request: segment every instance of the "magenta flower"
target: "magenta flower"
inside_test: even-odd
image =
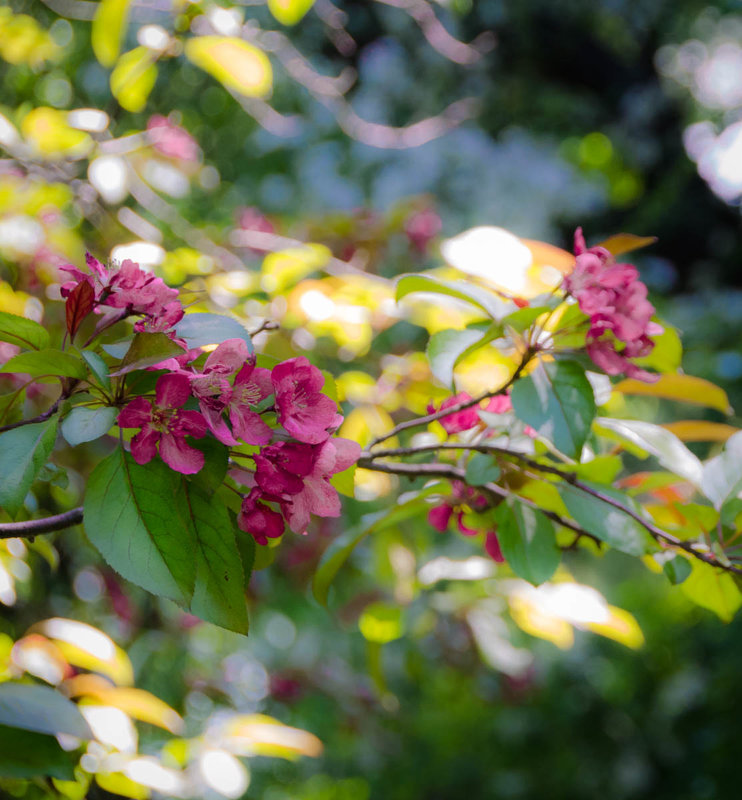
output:
[[[586,248],[581,228],[575,232],[575,268],[564,280],[565,290],[577,299],[581,311],[590,317],[586,349],[591,359],[609,375],[624,374],[650,383],[658,377],[639,368],[630,359],[648,355],[654,346],[650,336],[662,332],[662,327],[650,321],[655,309],[647,299],[647,288],[638,278],[638,272],[632,264],[616,263],[610,252],[602,247]]]
[[[481,421],[478,415],[476,406],[470,406],[470,407],[443,417],[438,420],[449,435],[468,430],[477,426]],[[463,392],[444,400],[441,404],[440,410],[445,410],[472,399],[469,394]],[[433,404],[429,404],[427,410],[429,414],[435,413],[437,410]]]
[[[309,523],[311,514],[323,517],[336,517],[340,515],[341,506],[337,492],[330,483],[330,477],[350,467],[360,457],[361,449],[357,443],[341,438],[334,438],[317,445],[304,443],[278,442],[267,447],[258,455],[253,456],[256,466],[255,480],[267,499],[279,502],[289,526],[295,533],[303,533]]]
[[[449,523],[453,512],[453,506],[443,503],[430,509],[427,516],[428,523],[434,528],[440,532],[445,532],[448,528]]]
[[[504,563],[505,559],[500,546],[496,531],[490,531],[486,533],[484,549],[490,557],[497,563]]]
[[[337,404],[320,391],[324,385],[325,380],[320,370],[314,366],[304,357],[300,356],[288,360],[274,367],[271,374],[272,383],[275,389],[275,402],[278,421],[288,433],[301,442],[312,444],[318,444],[328,439],[330,432],[339,426],[343,418],[337,411]]]
[[[249,360],[247,345],[243,339],[233,338],[222,343],[207,357],[202,374],[190,376],[193,393],[199,401],[201,411],[214,435],[225,444],[232,446],[239,444],[238,439],[253,445],[265,445],[271,440],[272,430],[252,408],[273,393],[270,370],[255,367]],[[223,417],[226,410],[233,427],[231,432]],[[236,373],[234,381],[231,385],[228,379]]]
[[[256,542],[261,545],[267,545],[268,538],[277,538],[283,534],[285,525],[281,514],[259,501],[264,494],[256,487],[244,499],[237,520],[238,528],[252,535]]]
[[[137,464],[145,464],[152,460],[159,448],[159,454],[163,461],[175,471],[185,474],[199,473],[204,464],[204,454],[187,444],[185,439],[186,435],[201,439],[207,432],[206,424],[200,412],[182,409],[191,394],[188,378],[181,374],[170,373],[159,377],[156,386],[154,403],[143,397],[135,398],[119,413],[117,423],[120,428],[141,428],[131,441],[131,453]]]

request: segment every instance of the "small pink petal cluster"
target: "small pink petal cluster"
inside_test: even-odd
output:
[[[164,156],[186,162],[194,162],[199,160],[199,148],[197,143],[186,130],[173,122],[167,117],[157,114],[150,117],[147,123],[147,131],[155,149]]]
[[[444,502],[430,509],[428,516],[428,521],[431,526],[440,532],[444,532],[448,529],[451,519],[455,516],[458,529],[464,536],[477,536],[481,531],[466,526],[463,521],[466,511],[483,511],[487,506],[487,501],[479,492],[460,481],[452,481],[452,495]],[[504,561],[495,529],[486,533],[485,540],[485,550],[494,560],[500,563]]]
[[[662,327],[650,321],[655,309],[647,299],[647,288],[638,278],[638,271],[634,265],[617,262],[609,251],[599,246],[587,249],[581,227],[575,233],[574,251],[576,258],[574,270],[564,278],[564,286],[567,292],[577,299],[581,311],[590,317],[590,326],[587,336],[587,353],[596,365],[609,375],[625,374],[629,377],[649,382],[655,381],[658,377],[638,367],[631,359],[647,356],[655,346],[650,336],[662,333]]]
[[[233,447],[243,443],[261,448],[251,456],[256,470],[240,480],[252,489],[243,501],[237,525],[262,545],[283,534],[285,523],[296,533],[304,533],[312,515],[337,518],[341,510],[338,493],[330,483],[330,477],[348,468],[359,458],[361,449],[357,442],[330,436],[343,420],[334,402],[320,391],[325,383],[321,372],[304,357],[291,358],[270,370],[256,366],[244,340],[235,338],[223,342],[208,356],[201,371],[182,366],[158,379],[154,403],[142,397],[132,401],[119,413],[119,427],[141,427],[131,444],[132,455],[138,463],[146,463],[154,456],[158,442],[160,456],[172,469],[189,475],[203,468],[204,454],[187,446],[184,435],[203,436],[209,430],[220,442]],[[282,428],[271,428],[260,415],[273,410]],[[190,396],[198,403],[199,411],[182,409]]]
[[[454,412],[439,419],[439,421],[449,435],[472,429],[483,423],[478,414],[479,405],[472,405],[467,408]],[[512,403],[509,394],[501,394],[490,398],[483,410],[493,413],[506,413],[512,409]],[[445,400],[441,403],[440,410],[444,410],[472,400],[471,396],[464,391]],[[428,414],[435,414],[437,410],[433,404],[429,404],[427,408]]]
[[[136,331],[170,331],[183,316],[184,312],[178,297],[178,291],[167,286],[162,279],[142,269],[139,265],[128,259],[124,260],[119,266],[107,267],[87,252],[85,261],[90,272],[85,272],[72,265],[61,267],[62,271],[69,273],[74,278],[61,286],[61,295],[66,299],[80,282],[87,282],[94,289],[96,310],[103,306],[115,309],[126,310],[131,314],[143,317],[134,326]]]

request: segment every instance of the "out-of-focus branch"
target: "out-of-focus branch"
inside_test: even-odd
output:
[[[336,6],[329,0],[317,0],[312,8],[328,29],[328,36],[338,52],[345,57],[353,55],[357,49],[357,43],[344,27],[347,20],[347,14]]]
[[[483,54],[491,50],[495,45],[495,38],[492,33],[486,32],[482,34],[469,45],[457,39],[448,32],[436,15],[432,5],[425,0],[375,0],[378,2],[402,10],[417,22],[429,44],[442,55],[451,61],[464,65],[470,65],[477,62]]]

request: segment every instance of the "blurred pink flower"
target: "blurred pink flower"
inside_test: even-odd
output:
[[[199,473],[204,464],[204,455],[198,450],[189,446],[185,441],[186,434],[200,439],[206,434],[207,426],[200,412],[182,409],[191,394],[188,378],[181,374],[170,373],[160,377],[156,383],[154,403],[143,397],[136,397],[119,413],[117,423],[120,428],[141,428],[131,441],[131,453],[137,464],[145,464],[152,460],[158,450],[163,461],[175,471],[185,474]]]
[[[414,249],[420,253],[425,253],[431,240],[435,238],[440,232],[442,228],[442,222],[440,216],[431,208],[427,208],[410,215],[405,222],[404,229],[410,243]]]
[[[199,147],[194,138],[183,128],[164,116],[157,114],[150,117],[147,123],[147,132],[155,150],[167,157],[193,163],[199,159]]]

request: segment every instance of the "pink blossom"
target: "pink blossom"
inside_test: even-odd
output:
[[[506,413],[512,410],[512,402],[509,394],[499,394],[489,399],[485,410],[491,413],[502,414]]]
[[[470,406],[470,407],[443,417],[439,419],[439,421],[448,434],[458,433],[476,427],[481,421],[478,415],[476,406]],[[473,399],[469,394],[463,392],[444,400],[441,404],[440,410],[444,410],[458,405],[463,402],[467,402]],[[428,414],[436,413],[435,405],[429,404],[427,408]]]
[[[275,389],[275,402],[278,420],[288,433],[301,442],[312,444],[318,444],[329,438],[330,432],[339,426],[344,418],[338,414],[336,403],[320,391],[324,385],[325,380],[320,370],[314,366],[304,357],[300,356],[288,360],[274,367],[271,374],[272,383]]]
[[[194,162],[198,160],[199,148],[195,140],[187,131],[164,116],[156,114],[150,117],[147,123],[147,131],[155,149],[166,157],[188,162]]]
[[[207,358],[202,373],[190,376],[192,391],[199,401],[200,407],[209,427],[217,439],[230,446],[238,444],[238,439],[253,445],[265,445],[271,440],[272,430],[252,408],[273,393],[269,369],[257,368],[250,360],[247,345],[243,339],[235,338],[221,343]],[[232,425],[231,432],[223,417],[226,410]],[[233,384],[228,380],[236,373]]]
[[[185,474],[199,473],[204,464],[204,454],[186,443],[185,436],[203,437],[208,429],[200,412],[182,409],[191,394],[188,378],[181,374],[170,373],[160,377],[156,383],[154,403],[143,397],[136,397],[119,413],[117,423],[121,428],[141,428],[131,441],[131,453],[137,464],[146,464],[153,458],[158,450],[163,461],[175,471]]]
[[[647,288],[638,278],[638,272],[632,264],[617,263],[609,251],[601,247],[586,248],[582,231],[579,227],[575,234],[575,268],[564,280],[565,290],[577,299],[581,311],[590,317],[586,349],[592,360],[607,373],[612,375],[623,374],[650,382],[658,377],[639,368],[630,359],[648,355],[654,346],[650,336],[661,332],[661,327],[650,321],[655,309],[647,299]]]
[[[242,530],[252,535],[256,542],[261,545],[266,545],[268,538],[278,538],[284,533],[284,520],[280,513],[259,501],[263,495],[259,488],[254,488],[248,496],[244,498],[237,521],[238,527]]]
[[[124,260],[120,266],[107,268],[97,259],[87,252],[86,257],[87,273],[71,265],[60,267],[62,271],[69,273],[75,279],[62,285],[60,291],[63,297],[68,297],[77,284],[84,281],[94,288],[96,305],[119,309],[127,309],[130,314],[144,315],[146,319],[136,322],[135,329],[139,331],[154,331],[165,332],[172,328],[183,316],[182,306],[178,299],[178,291],[167,286],[162,279],[149,272],[142,270],[140,266],[129,259]]]
[[[304,533],[312,514],[323,517],[338,517],[341,509],[338,493],[330,483],[330,477],[350,467],[359,458],[361,450],[357,443],[341,438],[334,438],[315,445],[305,443],[279,442],[268,446],[258,455],[253,456],[256,466],[255,481],[267,498],[279,502],[291,530],[297,533]]]
[[[453,506],[443,503],[430,509],[427,516],[428,523],[434,528],[440,532],[446,532],[453,512]]]

